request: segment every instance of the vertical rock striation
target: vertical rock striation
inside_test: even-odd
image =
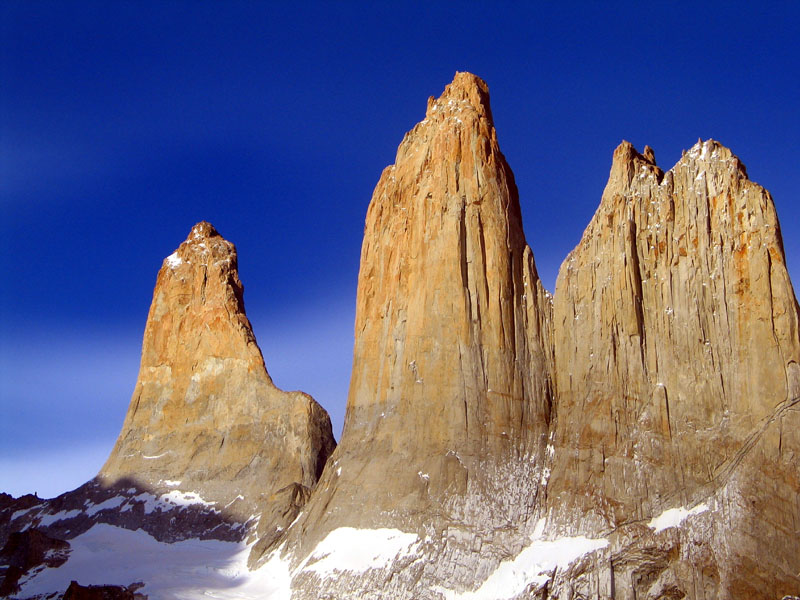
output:
[[[466,562],[456,569],[456,557],[481,544],[480,535],[526,522],[535,506],[552,400],[550,298],[541,285],[522,230],[518,194],[513,175],[499,149],[485,82],[468,73],[458,73],[439,99],[429,99],[426,117],[403,138],[394,164],[383,171],[368,208],[358,284],[354,360],[343,436],[303,522],[303,555],[326,534],[339,527],[392,528],[419,533],[432,546],[426,551],[442,558],[425,565],[420,580],[470,584],[475,579]],[[425,590],[425,584],[406,581],[408,574],[398,577],[386,597],[406,597],[412,584]],[[309,594],[318,592],[316,580],[306,583]],[[351,591],[362,584],[349,582]]]
[[[577,247],[560,269],[554,303],[557,409],[554,439],[555,458],[546,500],[552,531],[610,532],[634,523],[647,523],[668,509],[696,507],[697,523],[688,538],[674,540],[675,564],[634,591],[639,598],[668,581],[688,597],[776,597],[800,583],[797,522],[800,517],[797,459],[800,451],[797,402],[800,391],[798,308],[786,268],[778,221],[770,194],[748,179],[744,166],[729,150],[714,141],[698,142],[666,175],[656,166],[652,149],[640,154],[626,141],[615,150],[610,177],[598,209]],[[635,578],[618,589],[634,587]]]
[[[315,484],[334,445],[328,414],[311,397],[300,392],[284,392],[273,386],[244,310],[242,285],[238,277],[236,249],[205,221],[195,225],[186,241],[164,261],[158,277],[144,334],[140,372],[120,437],[98,478],[107,485],[126,480],[155,491],[175,489],[188,490],[218,504],[227,505],[226,513],[239,521],[275,508],[276,501],[290,513],[274,524],[293,519],[297,511],[289,508]],[[270,519],[262,518],[262,529]]]

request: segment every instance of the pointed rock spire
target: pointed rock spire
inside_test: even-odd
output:
[[[490,125],[494,125],[489,100],[489,92],[486,82],[471,73],[465,72],[457,72],[452,83],[448,84],[441,96],[437,99],[431,96],[428,101],[428,105],[426,113],[426,119],[451,116],[455,113],[459,113],[465,110],[473,111],[477,117],[486,119]]]
[[[545,299],[522,229],[517,189],[512,173],[498,147],[486,83],[470,73],[459,73],[438,100],[430,103],[425,120],[408,134],[399,148],[396,163],[383,173],[368,210],[358,289],[354,363],[344,437],[378,443],[385,437],[409,436],[409,451],[424,447],[437,454],[459,449],[466,455],[480,455],[488,447],[506,448],[534,439],[546,428],[550,399],[547,351],[549,303]],[[518,358],[535,360],[532,375]]]
[[[357,297],[354,358],[345,425],[340,445],[319,485],[314,505],[297,526],[306,548],[337,527],[386,527],[429,534],[440,541],[448,527],[464,526],[473,533],[449,544],[451,556],[469,553],[473,535],[525,520],[537,488],[546,441],[551,402],[550,300],[540,282],[522,230],[518,194],[512,173],[498,146],[485,82],[469,73],[459,73],[438,99],[429,101],[425,119],[407,133],[398,150],[395,164],[384,170],[367,211]],[[451,573],[452,584],[472,576]],[[430,549],[431,555],[446,551],[441,546]],[[397,579],[398,590],[410,584]]]
[[[107,484],[126,480],[152,491],[178,489],[199,493],[206,500],[227,504],[230,516],[244,520],[263,510],[278,490],[294,485],[309,488],[315,483],[334,445],[329,416],[311,397],[299,392],[284,392],[273,386],[244,310],[242,285],[238,277],[236,249],[207,222],[195,224],[186,240],[163,263],[158,276],[144,334],[140,372],[121,434],[98,478]]]

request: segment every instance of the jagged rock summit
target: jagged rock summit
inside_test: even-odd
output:
[[[272,385],[243,309],[234,248],[203,222],[161,267],[145,334],[141,372],[120,439],[97,480],[54,500],[0,496],[0,543],[14,535],[1,553],[22,565],[20,547],[40,563],[22,591],[63,592],[77,566],[95,559],[97,579],[74,585],[111,584],[160,598],[463,600],[629,599],[778,600],[800,592],[800,312],[788,274],[773,200],[729,150],[714,140],[697,142],[669,172],[658,168],[652,148],[639,152],[626,141],[617,148],[598,211],[560,270],[554,298],[544,291],[522,229],[517,188],[497,141],[485,81],[459,72],[439,98],[429,100],[425,118],[403,138],[394,164],[383,171],[368,208],[358,285],[353,369],[343,438],[334,452],[328,416],[305,394],[280,392]],[[141,552],[122,567],[97,550],[111,540]],[[141,564],[144,556],[157,556],[155,571]]]
[[[798,307],[788,275],[777,216],[770,193],[748,179],[743,163],[717,141],[698,142],[666,173],[656,166],[652,149],[641,154],[626,141],[617,148],[601,203],[579,244],[560,268],[555,294],[554,321],[558,393],[553,472],[548,489],[548,516],[555,533],[579,530],[591,535],[628,528],[629,548],[612,551],[616,581],[636,580],[636,572],[649,572],[646,585],[629,584],[637,598],[644,593],[701,598],[777,598],[800,586],[800,542],[798,537],[800,478],[796,460],[800,456]],[[693,524],[673,537],[641,535],[634,527],[676,510],[692,512]]]

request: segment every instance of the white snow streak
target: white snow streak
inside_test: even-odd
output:
[[[696,515],[706,511],[710,508],[704,503],[696,506],[691,509],[687,509],[682,507],[668,509],[658,516],[649,521],[648,526],[653,529],[656,534],[666,529],[679,526],[684,520],[690,516]]]
[[[156,510],[167,511],[177,508],[183,509],[191,506],[195,506],[199,505],[207,508],[215,512],[220,512],[213,507],[215,503],[206,501],[196,493],[192,492],[182,492],[178,490],[173,490],[158,497],[146,492],[141,493],[128,499],[120,512],[124,512],[133,508],[133,504],[137,501],[144,502],[144,510],[145,514],[150,514]]]
[[[177,252],[178,251],[174,252],[165,259],[165,261],[170,268],[175,268],[180,265],[184,261],[178,256]]]
[[[18,518],[36,509],[40,509],[42,505],[35,505],[35,506],[28,508],[16,511],[11,515],[9,522],[13,521]]]
[[[558,568],[564,568],[582,556],[605,547],[609,544],[607,539],[591,539],[584,536],[559,538],[555,540],[544,540],[538,539],[543,530],[544,521],[540,520],[531,538],[532,544],[522,550],[514,559],[503,561],[478,589],[460,593],[440,587],[436,590],[443,594],[447,600],[501,600],[515,597],[524,591],[531,584],[542,585],[550,579],[549,573]]]
[[[51,525],[56,522],[63,520],[70,519],[79,515],[83,512],[78,509],[68,511],[63,511],[53,514],[49,514],[42,517],[41,520],[37,526],[41,526],[42,527]]]
[[[91,506],[86,509],[86,515],[91,516],[103,510],[120,507],[119,506],[128,499],[121,496],[117,496],[108,499],[98,504]]]

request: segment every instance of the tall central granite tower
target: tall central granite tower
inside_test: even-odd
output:
[[[522,228],[518,195],[513,175],[499,149],[485,82],[473,75],[459,72],[438,100],[430,98],[425,118],[407,134],[399,147],[395,164],[383,170],[367,214],[358,287],[353,368],[344,429],[339,446],[317,487],[314,503],[294,530],[305,531],[301,546],[308,549],[337,527],[392,528],[417,532],[428,541],[430,552],[470,552],[479,535],[527,522],[536,503],[552,403],[551,303],[539,280]],[[435,559],[422,568],[398,575],[397,597],[402,597],[403,578],[422,577],[438,568]],[[453,573],[449,563],[437,578],[471,581],[475,573]]]

